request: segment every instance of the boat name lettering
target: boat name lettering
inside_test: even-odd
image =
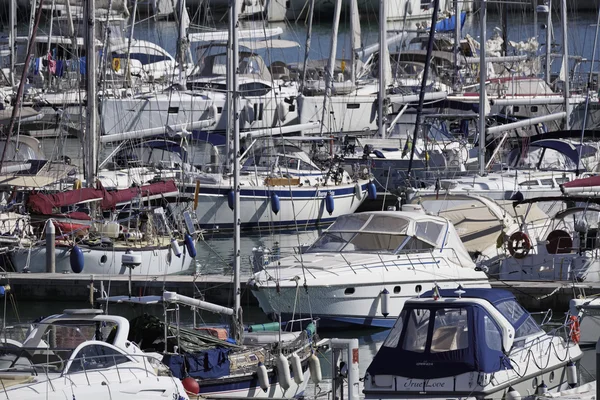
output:
[[[424,382],[420,380],[417,381],[409,380],[404,383],[404,387],[407,388],[419,388],[419,389],[424,387],[425,382]],[[445,382],[427,382],[425,386],[425,388],[441,388],[445,387]]]

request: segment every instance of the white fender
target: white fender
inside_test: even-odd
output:
[[[280,122],[281,120],[281,122],[285,121],[286,112],[284,111],[286,110],[284,101],[282,99],[277,105],[277,116]]]
[[[360,184],[358,183],[356,183],[355,186],[355,195],[357,199],[358,200],[360,201],[362,197],[362,189]]]
[[[381,305],[381,314],[386,318],[389,314],[389,306],[390,294],[388,290],[384,288],[382,292],[380,293],[381,297],[380,303]]]
[[[304,377],[300,358],[295,352],[291,357],[290,361],[294,378],[295,383],[299,385],[303,383],[304,381]]]
[[[578,382],[577,368],[575,364],[576,363],[570,362],[567,365],[567,381],[570,387],[573,388],[577,386]]]
[[[216,121],[218,117],[218,107],[213,103],[211,107],[212,113],[212,119],[213,117]]]
[[[261,362],[260,361],[257,367],[257,373],[259,384],[261,388],[266,393],[270,385],[269,384],[268,372],[265,366],[262,362]]]
[[[315,384],[319,384],[322,380],[322,373],[319,358],[313,353],[309,358],[308,360],[311,377],[312,382]]]
[[[505,398],[505,400],[521,400],[521,396],[519,392],[517,391],[511,386],[506,393]]]
[[[181,250],[181,249],[176,239],[172,239],[171,242],[171,248],[175,256],[180,257],[182,253]]]
[[[284,391],[286,391],[290,388],[291,384],[291,378],[288,359],[281,353],[277,358],[276,362],[278,375],[279,384]]]

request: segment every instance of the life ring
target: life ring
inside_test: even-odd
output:
[[[571,339],[574,343],[579,344],[580,340],[580,325],[579,320],[577,316],[570,316],[569,318],[570,334]]]
[[[529,253],[532,247],[530,238],[527,234],[521,231],[512,233],[509,238],[508,243],[508,249],[511,255],[516,258],[519,259],[525,258]]]

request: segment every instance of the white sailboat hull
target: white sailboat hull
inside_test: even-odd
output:
[[[367,197],[366,188],[367,181],[361,181],[357,184],[355,183],[332,186],[316,187],[312,186],[291,188],[260,186],[243,188],[240,193],[241,219],[241,229],[250,229],[254,227],[276,227],[280,228],[323,224],[331,222],[341,215],[355,212]],[[228,194],[232,187],[219,185],[200,185],[200,190],[198,198],[198,205],[195,211],[201,229],[233,229],[233,213],[228,204]],[[330,214],[327,210],[325,199],[329,191],[333,194],[334,211]],[[273,192],[279,197],[280,209],[276,214],[273,210],[271,196]],[[193,197],[193,186],[189,195]],[[360,191],[355,188],[360,185]]]
[[[119,99],[109,98],[102,100],[102,113],[101,118],[103,130],[103,134],[107,135],[184,124],[214,118],[215,124],[205,130],[224,132],[226,128],[228,112],[226,105],[226,97],[225,92],[205,91],[174,91],[157,95],[131,99]],[[241,102],[242,115],[240,121],[242,130],[268,128],[297,122],[297,113],[295,103],[291,98],[297,96],[297,89],[290,87],[284,87],[275,94],[273,89],[264,96],[250,96],[242,97]]]
[[[180,257],[176,257],[169,246],[142,249],[138,248],[132,242],[131,251],[142,256],[142,264],[132,270],[132,275],[161,275],[186,273],[191,265],[192,259],[187,252],[184,244],[180,243],[182,253]],[[82,273],[89,274],[128,274],[130,270],[121,264],[121,258],[127,249],[123,248],[114,249],[110,248],[80,246],[84,257],[84,264]],[[31,249],[22,248],[13,252],[11,257],[16,272],[24,272],[39,273],[46,272],[46,247],[35,247]],[[56,273],[68,273],[72,272],[70,260],[71,246],[56,246],[55,257]]]

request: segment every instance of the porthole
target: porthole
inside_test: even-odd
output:
[[[345,295],[350,295],[355,293],[355,288],[351,287],[350,288],[346,288],[344,292]]]
[[[102,255],[100,259],[100,264],[103,265],[107,262],[107,257],[106,255]]]
[[[416,293],[420,293],[422,290],[422,286],[420,285],[416,285],[415,290]]]
[[[552,371],[549,376],[549,382],[553,382],[554,381],[554,377],[555,377],[554,371]]]
[[[394,294],[397,294],[401,292],[401,287],[399,286],[395,286],[393,290]]]
[[[538,382],[537,377],[534,377],[532,381],[532,387],[533,389],[537,389],[538,385]]]
[[[536,113],[538,112],[538,107],[536,106],[531,106],[531,112]]]

